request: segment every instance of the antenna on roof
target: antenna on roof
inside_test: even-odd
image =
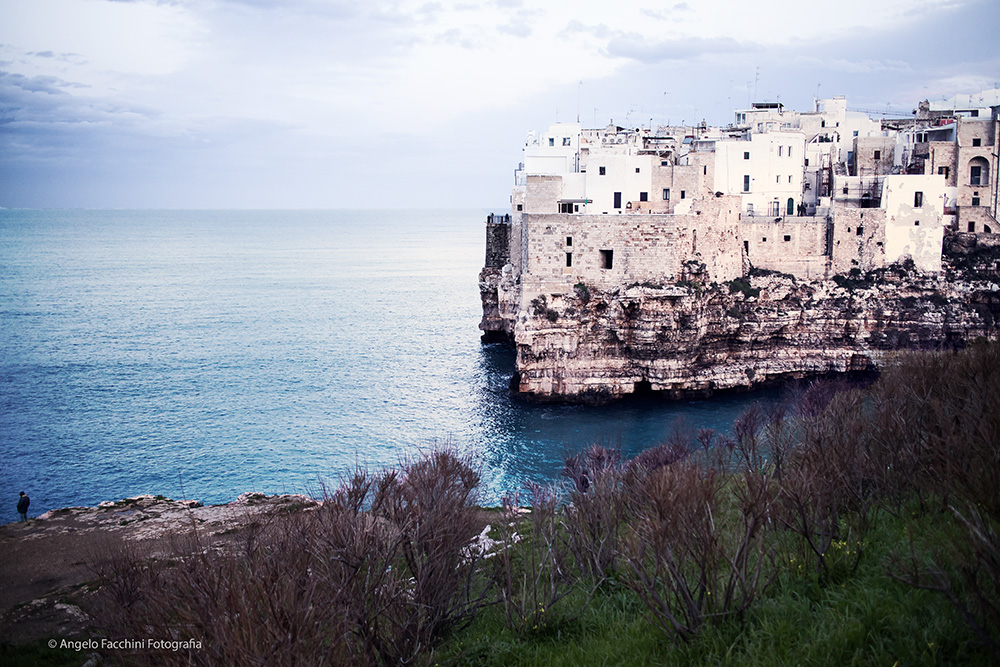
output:
[[[578,84],[577,117],[577,123],[580,123],[580,93],[582,86],[583,82],[581,79]]]

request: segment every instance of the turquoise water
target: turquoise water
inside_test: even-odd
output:
[[[381,468],[445,442],[474,455],[483,464],[487,503],[531,480],[555,480],[564,454],[596,441],[617,446],[630,456],[662,439],[679,415],[690,424],[723,430],[751,400],[774,400],[772,393],[673,403],[639,401],[604,407],[531,405],[510,397],[507,389],[514,362],[508,347],[480,344],[478,274],[483,262],[486,211],[0,211],[0,487],[9,498],[9,512],[0,511],[0,520],[13,520],[17,493],[24,489],[32,498],[31,513],[147,493],[225,503],[244,491],[316,493],[357,465]]]

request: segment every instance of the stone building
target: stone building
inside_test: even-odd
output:
[[[957,96],[950,101],[935,103],[921,102],[913,118],[885,120],[882,124],[897,137],[896,163],[908,174],[942,175],[946,184],[945,215],[948,226],[956,232],[997,233],[1000,229],[997,222],[998,204],[998,158],[1000,144],[1000,90],[981,92],[976,100],[970,95]]]
[[[632,285],[666,286],[692,282],[721,283],[744,276],[751,268],[770,269],[806,279],[822,279],[856,270],[867,271],[909,258],[925,272],[940,272],[944,227],[986,233],[995,231],[998,106],[988,115],[927,113],[927,118],[899,127],[848,110],[844,97],[817,100],[812,112],[791,112],[779,104],[759,104],[736,113],[734,124],[723,128],[705,126],[628,128],[615,125],[587,130],[578,123],[553,123],[545,133],[528,135],[523,162],[515,172],[511,215],[490,223],[491,257],[484,280],[497,286],[495,317],[521,312],[539,298],[591,287],[605,290]]]

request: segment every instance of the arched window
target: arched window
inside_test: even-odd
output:
[[[989,181],[989,163],[984,157],[976,157],[969,161],[969,184],[975,186],[986,185]]]

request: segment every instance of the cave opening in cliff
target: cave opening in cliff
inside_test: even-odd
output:
[[[644,379],[634,383],[633,388],[633,394],[636,396],[647,396],[653,393],[652,385],[648,380]]]

